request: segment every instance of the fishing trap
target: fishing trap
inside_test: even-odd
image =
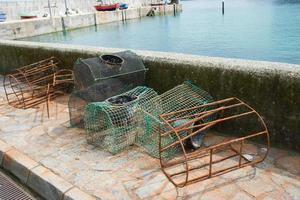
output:
[[[135,143],[135,140],[137,132],[138,123],[139,121],[136,114],[138,107],[139,107],[148,100],[153,98],[158,95],[153,89],[142,86],[139,86],[131,90],[120,95],[115,96],[108,99],[102,102],[98,102],[90,103],[86,106],[84,117],[84,127],[86,131],[87,135],[87,139],[88,143],[92,144],[101,148],[113,154],[115,154],[125,149],[131,145]]]
[[[63,94],[69,90],[73,85],[73,70],[60,69],[61,63],[58,59],[54,57],[50,57],[50,58],[25,66],[19,68],[4,77],[3,83],[8,104],[14,107],[19,108],[25,109],[34,107],[42,103],[46,103],[48,118],[49,116],[49,102],[55,98]]]
[[[268,130],[261,116],[251,107],[237,98],[230,98],[221,100],[172,112],[161,114],[159,118],[167,128],[159,129],[159,148],[161,168],[164,173],[173,184],[178,187],[183,187],[190,184],[224,174],[231,171],[247,166],[254,165],[263,161],[267,155],[270,146]],[[228,133],[232,137],[226,137],[221,141],[216,141],[196,149],[189,148],[188,143],[193,141],[193,137],[195,137],[207,134],[212,129],[225,134]],[[175,148],[180,148],[179,153],[175,154],[171,157],[165,158],[163,153]],[[172,142],[165,144],[164,137],[175,138]],[[260,143],[254,146],[253,142]]]
[[[130,51],[124,51],[119,53],[109,54],[104,54],[96,57],[84,59],[79,58],[74,65],[75,89],[70,96],[68,104],[69,108],[70,122],[71,126],[83,127],[85,106],[91,102],[100,102],[105,100],[110,97],[123,93],[140,85],[144,85],[146,69],[140,57],[136,54]]]
[[[159,141],[166,146],[175,142],[177,139],[175,136],[170,134],[160,138],[159,132],[163,131],[167,132],[171,128],[161,120],[159,116],[164,113],[168,113],[203,105],[214,101],[210,94],[200,88],[189,81],[187,81],[171,89],[160,95],[153,98],[146,102],[141,106],[138,114],[139,124],[139,130],[137,135],[136,144],[146,150],[147,153],[154,157],[159,158]],[[175,145],[165,151],[160,155],[164,158],[168,159],[173,156],[181,150],[179,145]],[[196,143],[202,141],[202,138],[195,138],[194,143],[189,145],[202,145]],[[178,126],[185,121],[183,120],[175,122]],[[204,120],[210,120],[214,117],[212,116]],[[197,111],[192,111],[191,114],[192,114]],[[203,111],[207,108],[202,108]]]

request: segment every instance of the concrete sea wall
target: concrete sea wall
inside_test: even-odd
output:
[[[50,13],[49,7],[48,0],[0,0],[0,10],[3,10],[7,15],[7,20],[16,20],[20,18],[18,13],[25,12],[36,12],[42,14],[42,15],[46,13],[49,15]],[[84,13],[89,13],[95,11],[93,6],[97,4],[96,0],[66,0],[67,4],[67,8],[72,9],[76,9]],[[56,1],[58,0],[50,0],[51,12],[53,16],[60,16],[64,15],[66,9],[65,0]],[[120,2],[128,3],[131,8],[145,6],[149,5],[151,3],[155,3],[159,0],[123,0]],[[103,3],[119,3],[119,0],[102,0]]]
[[[121,10],[104,12],[95,12],[87,13],[79,15],[66,16],[62,17],[44,18],[33,19],[25,20],[11,21],[0,23],[0,39],[17,39],[39,35],[49,33],[65,30],[68,30],[107,23],[119,21],[123,21],[143,17],[145,17],[147,14],[153,7],[149,6],[143,6],[145,7],[131,8],[125,10]],[[155,6],[155,12],[158,16],[160,14],[173,13],[174,11],[178,12],[182,10],[182,5],[165,5],[161,6]]]
[[[234,96],[239,98],[255,108],[264,118],[270,131],[272,145],[281,147],[290,148],[300,151],[300,65],[233,59],[209,57],[160,52],[134,51],[143,58],[144,63],[149,70],[147,73],[147,85],[162,93],[188,79],[199,85],[206,90],[216,99],[220,99]],[[101,48],[81,46],[73,46],[69,45],[0,40],[0,73],[4,74],[20,66],[34,62],[51,56],[55,56],[62,60],[64,67],[71,68],[78,57],[88,57],[105,53],[121,51],[122,49]]]

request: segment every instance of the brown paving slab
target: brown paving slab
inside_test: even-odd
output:
[[[73,188],[71,189],[64,194],[64,196],[63,200],[96,200],[95,198],[83,192],[77,188]]]

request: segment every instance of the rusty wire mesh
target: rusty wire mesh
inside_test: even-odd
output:
[[[73,85],[73,71],[69,70],[61,69],[62,67],[60,61],[54,57],[52,57],[17,69],[13,72],[5,76],[3,83],[7,100],[10,105],[15,107],[24,109],[34,107],[42,103],[46,102],[47,108],[47,113],[49,118],[49,102],[58,96],[63,94],[69,90]]]
[[[160,115],[160,119],[169,128],[161,130],[160,134],[160,152],[161,168],[170,181],[176,186],[180,187],[217,176],[246,166],[253,165],[263,161],[267,155],[269,147],[269,134],[266,126],[261,116],[251,107],[237,98],[226,99],[210,103]],[[215,129],[224,133],[228,132],[231,137],[224,137],[223,141],[218,141],[194,150],[188,148],[187,143],[193,136],[206,134],[211,129]],[[181,152],[167,159],[163,158],[163,153],[175,147],[179,147]],[[168,144],[164,144],[163,139],[166,137],[174,137],[174,141]],[[175,123],[184,119],[184,122],[179,125]],[[252,142],[259,142],[258,149]]]

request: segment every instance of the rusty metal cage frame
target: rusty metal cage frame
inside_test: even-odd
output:
[[[11,73],[4,76],[3,84],[8,104],[14,107],[19,108],[25,109],[34,107],[42,103],[46,102],[47,112],[48,117],[50,116],[49,111],[49,107],[50,101],[59,96],[65,93],[65,90],[69,88],[73,84],[74,76],[72,70],[63,69],[59,69],[59,65],[62,63],[55,57],[51,57],[35,63],[21,67],[17,69]]]
[[[269,132],[265,123],[259,113],[238,98],[233,97],[194,107],[160,115],[160,118],[164,124],[164,128],[160,131],[159,144],[160,163],[162,171],[171,182],[177,187],[183,187],[187,185],[201,181],[227,173],[250,165],[253,166],[263,161],[267,156],[270,146]],[[201,148],[191,152],[188,152],[185,147],[185,141],[193,136],[202,132],[223,122],[227,122],[231,120],[246,117],[253,117],[254,115],[260,125],[259,127],[260,131],[256,131],[253,133],[248,133],[244,136],[227,140],[207,147]],[[260,159],[252,160],[246,157],[243,153],[243,146],[246,140],[255,138],[260,136],[263,136],[265,140],[265,147],[264,155]],[[162,152],[163,152],[177,145],[181,147],[182,150],[180,159],[166,160],[162,157]],[[235,165],[214,171],[213,168],[215,164],[221,163],[233,158],[237,158]],[[227,148],[235,154],[215,160],[213,159],[213,155]],[[178,138],[176,141],[163,147],[161,141],[163,137],[173,135]],[[229,114],[229,116],[223,117],[225,112],[233,108],[245,111],[239,113]],[[192,166],[191,162],[198,162],[202,159],[206,159],[206,163],[196,167]],[[190,119],[179,126],[174,126],[173,122],[181,119]],[[192,179],[190,175],[194,170],[205,170],[205,174],[194,174]],[[174,173],[170,173],[172,167],[180,166],[184,169]],[[204,120],[204,119],[213,115],[219,115],[219,117],[214,117],[208,122]],[[184,176],[178,181],[175,177],[180,175]],[[237,150],[232,146],[237,144],[240,146]],[[196,121],[201,121],[201,123],[196,125]],[[183,131],[189,134],[182,134]]]

